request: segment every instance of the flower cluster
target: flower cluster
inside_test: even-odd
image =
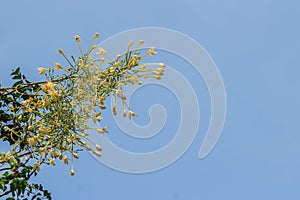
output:
[[[31,82],[21,73],[19,68],[12,73],[13,78],[18,81],[10,88],[0,88],[0,118],[1,140],[10,142],[11,148],[7,153],[3,152],[0,155],[0,171],[4,171],[0,177],[0,184],[13,184],[14,178],[9,181],[7,179],[20,176],[18,180],[22,180],[24,185],[21,194],[28,187],[30,192],[34,186],[28,185],[27,180],[38,172],[42,164],[54,165],[58,161],[72,165],[70,175],[74,175],[74,160],[79,158],[79,151],[84,150],[90,151],[97,156],[101,156],[102,147],[89,139],[88,130],[94,130],[99,134],[104,134],[108,132],[108,126],[98,127],[95,123],[102,122],[102,110],[106,109],[105,101],[110,95],[113,99],[112,114],[117,115],[116,100],[120,99],[124,107],[122,115],[130,119],[138,115],[128,106],[122,87],[127,84],[142,84],[143,79],[150,78],[161,79],[166,65],[162,63],[141,63],[145,57],[157,54],[152,47],[142,55],[139,49],[143,43],[141,39],[133,50],[133,41],[129,42],[127,50],[122,56],[118,55],[112,59],[103,48],[94,45],[94,41],[100,36],[96,32],[86,52],[81,48],[81,38],[76,34],[75,39],[81,55],[76,58],[72,55],[70,60],[60,48],[59,53],[66,59],[68,66],[57,63],[52,68],[38,67],[39,74],[45,76],[46,80],[39,82]],[[0,189],[4,194],[10,192],[15,193],[2,185]],[[95,126],[90,125],[91,121]]]

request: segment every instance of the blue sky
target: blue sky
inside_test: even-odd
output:
[[[13,0],[2,2],[0,16],[0,81],[4,86],[11,83],[8,76],[13,68],[20,66],[29,77],[36,80],[40,79],[35,68],[39,66],[51,66],[57,61],[64,63],[57,51],[60,47],[67,53],[75,54],[77,50],[72,37],[78,33],[86,44],[96,31],[104,39],[119,32],[134,28],[152,26],[168,28],[182,32],[193,38],[207,50],[218,67],[223,78],[227,94],[227,116],[222,136],[213,151],[204,160],[199,160],[197,156],[209,119],[209,102],[207,94],[197,94],[200,101],[202,112],[200,130],[194,142],[186,153],[172,165],[162,170],[146,174],[131,174],[119,172],[102,165],[87,153],[81,154],[81,158],[75,164],[76,176],[69,177],[69,168],[59,164],[55,167],[44,167],[37,180],[43,183],[52,193],[54,199],[142,199],[146,200],[159,199],[190,199],[224,200],[253,199],[300,199],[300,145],[299,124],[300,102],[299,87],[300,83],[299,74],[300,30],[299,26],[300,10],[300,2],[295,0],[280,1],[276,0],[227,0],[216,0],[204,1],[200,0],[172,1],[98,1],[94,0],[78,1],[36,1]],[[111,126],[111,138],[122,147],[138,151],[151,150],[164,145],[170,139],[178,121],[177,103],[173,96],[168,94],[160,88],[148,88],[151,95],[156,90],[161,93],[161,99],[136,94],[136,111],[142,116],[136,121],[142,124],[148,121],[146,113],[150,103],[167,102],[166,109],[172,113],[168,119],[165,131],[151,141],[131,141],[120,133],[108,116],[107,124]],[[192,69],[182,72],[194,84],[203,83],[201,77],[194,81]],[[183,61],[177,60],[168,55],[161,56],[174,66],[185,65]]]

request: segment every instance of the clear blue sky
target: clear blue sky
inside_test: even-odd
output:
[[[209,118],[207,94],[202,96],[203,120],[197,137],[187,152],[174,164],[160,171],[138,175],[119,172],[102,165],[87,153],[81,154],[81,159],[75,163],[76,176],[69,177],[69,168],[59,164],[55,167],[44,167],[37,179],[51,191],[55,200],[72,199],[76,200],[87,199],[136,199],[151,200],[155,199],[210,200],[296,199],[300,199],[300,140],[299,121],[300,105],[299,80],[300,66],[299,58],[300,46],[300,30],[299,26],[300,12],[300,2],[296,0],[281,1],[277,0],[211,0],[161,1],[157,0],[147,1],[99,1],[94,0],[78,1],[63,1],[12,0],[2,2],[0,16],[0,80],[3,85],[10,84],[8,76],[12,68],[22,65],[23,71],[33,79],[38,79],[36,68],[41,65],[48,66],[52,65],[57,61],[64,62],[57,52],[60,47],[67,53],[76,53],[73,35],[79,34],[86,43],[98,31],[103,39],[119,32],[138,27],[153,26],[169,28],[185,33],[204,46],[218,66],[225,84],[228,102],[226,123],[221,138],[212,152],[203,160],[199,160],[197,156]],[[166,133],[161,134],[166,134],[149,141],[136,141],[136,150],[154,149],[158,146],[162,146],[173,136]],[[122,136],[116,137],[119,133],[117,129],[112,128],[111,134],[114,141],[124,147],[132,151],[132,142]],[[148,120],[146,112],[148,107],[144,108],[137,103],[137,111],[141,116],[137,122],[144,123]],[[169,103],[167,108],[176,110],[176,101],[171,97],[162,96],[161,100]],[[178,116],[170,115],[168,127],[171,133],[178,122]],[[146,101],[145,97],[137,95],[137,102]],[[192,71],[185,71],[186,76],[193,76]],[[151,96],[147,96],[147,101],[151,102]],[[115,126],[108,120],[107,125]],[[175,60],[167,60],[176,64]]]

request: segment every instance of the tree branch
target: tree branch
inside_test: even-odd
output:
[[[6,93],[0,95],[6,96],[13,93],[13,92],[26,87],[36,85],[44,84],[50,81],[41,81],[39,82],[31,82],[27,84],[19,86],[18,85],[14,87],[0,88],[0,91],[5,91],[12,90],[8,92]],[[70,76],[72,75],[68,76],[58,79],[51,80],[51,82],[59,82],[70,79],[76,78],[76,76]]]

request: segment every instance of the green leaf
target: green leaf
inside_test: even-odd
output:
[[[18,75],[15,75],[11,78],[13,79],[17,79],[17,80],[21,79],[21,74],[16,74]]]
[[[19,66],[16,70],[12,70],[14,71],[10,74],[11,76],[16,75],[20,73],[20,68]]]
[[[15,83],[14,83],[12,87],[17,87],[15,86],[20,85],[24,82],[21,80],[19,81],[18,81]]]

